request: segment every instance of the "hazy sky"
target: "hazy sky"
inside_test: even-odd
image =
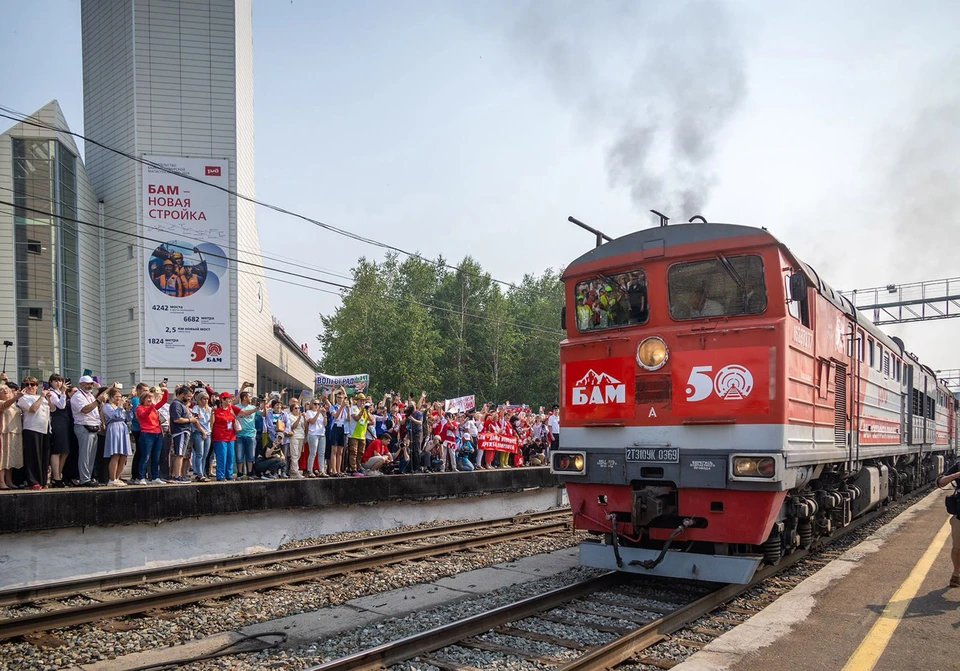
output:
[[[957,258],[960,215],[960,50],[956,38],[960,4],[943,2],[812,2],[773,6],[765,2],[458,2],[410,1],[334,3],[254,0],[254,37],[257,195],[261,199],[404,248],[456,260],[469,253],[498,278],[517,281],[524,273],[565,265],[592,245],[592,237],[565,222],[570,213],[614,236],[651,226],[650,207],[682,220],[701,212],[710,220],[765,226],[840,290],[960,275]],[[79,2],[46,0],[8,6],[0,33],[0,103],[30,113],[56,97],[73,129],[83,132]],[[281,215],[260,210],[258,220],[264,253],[346,274],[359,256],[382,257],[382,251]],[[271,308],[294,338],[317,351],[318,313],[334,309],[336,297],[270,281]],[[935,368],[960,367],[952,342],[960,322],[947,321],[898,327],[908,346]]]

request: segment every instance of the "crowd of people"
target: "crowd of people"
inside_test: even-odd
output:
[[[218,392],[199,379],[168,390],[167,379],[153,387],[141,382],[127,395],[119,383],[104,387],[90,376],[82,376],[76,385],[56,373],[45,384],[30,376],[18,384],[0,374],[0,490],[140,485],[257,479],[355,477],[544,465],[559,441],[559,414],[556,405],[549,414],[520,406],[486,404],[481,409],[445,410],[443,401],[428,402],[424,392],[418,400],[388,393],[376,401],[362,393],[350,395],[345,388],[290,398],[287,391],[256,397],[251,383],[243,383],[238,393]]]

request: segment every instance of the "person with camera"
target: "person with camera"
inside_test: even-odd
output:
[[[225,391],[216,398],[213,414],[212,440],[216,463],[216,481],[221,482],[233,479],[236,436],[235,426],[236,416],[232,408],[233,404],[233,394]]]
[[[195,482],[207,482],[207,457],[211,450],[212,440],[212,431],[213,409],[209,402],[210,396],[206,391],[200,391],[196,396],[197,403],[192,409],[198,421],[192,430],[191,438],[193,442],[193,474]]]
[[[366,448],[367,427],[374,421],[370,412],[371,404],[363,393],[359,393],[351,405],[350,415],[353,426],[348,442],[347,452],[348,456],[348,474],[360,477],[364,475],[360,468],[360,458]]]
[[[190,482],[186,476],[187,466],[186,458],[194,428],[200,428],[199,419],[196,414],[192,412],[189,406],[194,394],[193,388],[182,383],[175,390],[175,400],[170,404],[169,419],[171,434],[171,451],[173,455],[173,463],[171,469],[171,482],[177,484],[184,484]]]
[[[361,466],[365,475],[370,476],[379,476],[383,474],[382,470],[384,466],[392,462],[392,456],[389,449],[390,437],[385,431],[382,435],[367,445],[363,453],[361,461]]]
[[[72,432],[72,423],[69,412],[66,407],[67,403],[66,382],[60,374],[52,374],[47,381],[50,394],[51,416],[50,451],[49,462],[51,474],[51,480],[50,485],[54,488],[61,488],[65,486],[63,479],[63,467],[70,452],[70,436]]]
[[[74,420],[74,432],[79,443],[78,463],[80,486],[85,487],[97,487],[100,483],[93,477],[97,454],[96,450],[98,435],[101,428],[100,408],[101,404],[94,393],[97,384],[90,375],[83,375],[78,382],[78,390],[71,399],[71,407]]]
[[[310,407],[305,414],[307,430],[308,456],[305,474],[309,477],[326,477],[325,469],[326,427],[327,407],[319,398],[313,398],[310,403]]]
[[[258,405],[254,404],[251,389],[254,385],[249,382],[243,382],[239,395],[239,403],[231,407],[237,418],[237,432],[235,454],[238,478],[252,478],[254,474],[256,427],[256,421],[259,410]]]
[[[343,477],[343,454],[346,444],[346,433],[350,410],[347,401],[345,389],[342,385],[335,395],[335,403],[330,407],[331,429],[331,454],[328,472],[331,477]]]
[[[142,394],[149,390],[149,386],[144,382],[139,382],[128,398],[132,407],[133,417],[131,423],[131,431],[133,439],[132,445],[134,450],[131,468],[133,474],[139,472],[143,454],[140,448],[140,427],[139,422],[136,416],[136,409],[139,405]]]
[[[0,374],[0,490],[16,489],[13,477],[13,470],[23,468],[22,422],[21,413],[16,404],[24,392],[15,389],[13,384],[8,382],[6,374]]]
[[[947,497],[947,510],[952,515],[950,519],[952,543],[951,556],[953,571],[949,583],[949,587],[960,587],[960,460],[939,476],[936,482],[937,487],[942,488],[949,484],[953,484],[953,493]]]
[[[300,400],[296,398],[291,400],[289,408],[289,423],[286,428],[286,434],[288,443],[287,464],[287,473],[290,478],[302,479],[304,475],[300,472],[299,464],[303,446],[306,440],[306,417],[301,413]]]
[[[276,479],[284,465],[282,450],[277,445],[273,444],[266,446],[261,443],[256,446],[255,461],[253,468],[253,475],[262,479]]]
[[[156,393],[151,390],[145,391],[139,398],[139,404],[134,411],[140,426],[140,442],[138,448],[144,451],[136,470],[133,484],[147,485],[146,475],[148,468],[151,476],[150,484],[166,484],[160,477],[160,462],[163,443],[163,431],[159,412],[159,408],[167,403],[169,395],[165,387],[167,381],[163,381],[157,390],[162,391],[162,395],[159,399],[162,403],[154,404],[158,398]]]
[[[38,380],[34,377],[27,377],[22,380],[23,394],[16,403],[22,412],[22,435],[26,485],[32,490],[40,490],[47,487],[47,465],[49,461],[49,438],[51,403],[51,394],[49,390],[40,390]]]
[[[269,437],[269,443],[273,445],[275,449],[286,454],[289,450],[289,438],[288,429],[291,424],[289,413],[283,408],[283,404],[279,398],[273,398],[266,415],[265,422]],[[280,477],[286,477],[286,462],[281,470]]]
[[[125,467],[127,458],[132,454],[132,447],[127,422],[131,420],[133,414],[131,402],[123,397],[122,391],[114,386],[104,392],[107,401],[102,405],[101,410],[106,429],[104,452],[104,457],[109,458],[108,471],[108,484],[112,486],[127,486],[120,478]]]

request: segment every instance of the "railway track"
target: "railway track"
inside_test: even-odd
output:
[[[626,661],[669,670],[676,662],[642,653],[666,639],[684,648],[699,648],[768,605],[769,600],[746,600],[746,608],[726,605],[767,581],[775,582],[779,592],[790,591],[798,582],[777,580],[775,576],[829,544],[866,525],[887,511],[886,506],[857,520],[815,548],[793,552],[776,565],[762,568],[747,585],[731,584],[714,589],[701,583],[674,583],[667,587],[664,579],[636,578],[621,573],[611,572],[420,633],[315,666],[308,671],[355,671],[387,668],[416,660],[412,665],[400,668],[423,668],[426,664],[444,671],[477,671],[469,660],[479,653],[498,655],[500,663],[528,663],[537,668],[557,668],[563,671],[589,671],[612,668]],[[572,628],[566,637],[544,634],[543,622]],[[691,624],[712,613],[717,627],[701,626],[691,628]],[[584,639],[594,640],[605,635],[609,641],[594,645],[583,644]],[[691,632],[691,638],[670,636],[682,630]],[[685,594],[689,597],[677,604],[675,596]],[[929,487],[914,494],[924,494]]]
[[[457,523],[435,527],[228,558],[16,589],[0,592],[0,606],[34,605],[51,609],[43,612],[0,619],[0,640],[118,617],[138,614],[278,586],[323,579],[365,570],[568,530],[570,523],[569,510],[554,510],[486,521]],[[139,596],[111,595],[109,590],[122,590],[126,588],[148,589],[151,593]],[[427,541],[450,535],[465,535],[452,540],[408,546],[403,544]],[[95,603],[67,607],[62,603],[79,597]],[[216,576],[217,582],[200,582],[194,576]],[[254,568],[257,573],[238,575],[229,572]],[[388,548],[381,552],[362,554],[379,548]]]

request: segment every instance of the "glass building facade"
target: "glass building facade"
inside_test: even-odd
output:
[[[80,378],[80,321],[78,235],[77,157],[56,140],[43,139],[13,138],[14,224],[18,379],[31,375],[46,380],[54,371],[76,380]]]

